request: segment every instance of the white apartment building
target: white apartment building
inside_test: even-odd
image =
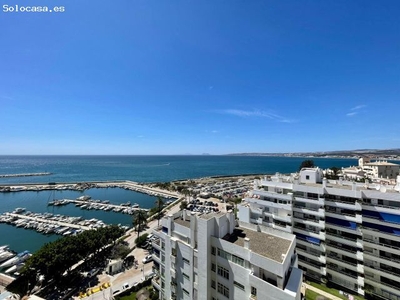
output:
[[[322,169],[302,169],[300,173],[287,176],[278,175],[254,181],[254,189],[238,207],[239,211],[238,216],[240,221],[263,225],[287,232],[292,232],[297,236],[296,249],[298,256],[298,264],[306,276],[321,281],[329,281],[361,295],[368,294],[386,299],[400,300],[400,284],[398,279],[400,274],[400,176],[397,176],[397,186],[383,186],[372,184],[327,180],[322,177]]]
[[[400,165],[392,163],[385,161],[376,161],[370,162],[372,161],[368,158],[360,158],[359,161],[359,166],[365,173],[368,178],[376,178],[391,179],[395,179],[399,174],[400,176]]]
[[[251,224],[237,224],[233,213],[216,213],[197,215],[185,210],[162,219],[160,227],[152,232],[157,238],[153,243],[153,250],[154,268],[157,275],[153,280],[153,286],[160,291],[160,299],[220,300],[227,299],[263,299],[280,300],[301,299],[302,271],[297,268],[297,257],[295,253],[295,235]]]

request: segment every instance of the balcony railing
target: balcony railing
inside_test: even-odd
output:
[[[380,207],[384,208],[393,209],[400,210],[400,207],[391,206],[380,204],[375,204],[363,202],[362,204],[368,206],[376,207]]]
[[[367,242],[372,243],[376,245],[380,245],[381,246],[390,248],[398,250],[400,250],[400,247],[394,246],[393,245],[387,244],[376,242],[372,239],[371,239],[364,237],[363,236],[363,240]]]
[[[328,265],[328,271],[327,269],[328,273],[330,271],[334,271],[345,275],[356,279],[359,277],[353,274],[349,273],[346,272],[346,271],[332,267]]]
[[[348,249],[343,247],[340,247],[338,246],[328,242],[327,244],[326,242],[326,246],[340,250],[345,251],[352,253],[357,253],[357,250]]]

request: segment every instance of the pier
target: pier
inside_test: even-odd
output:
[[[57,183],[53,182],[47,183],[23,183],[13,184],[9,183],[5,184],[0,184],[0,192],[34,191],[51,190],[74,190],[83,191],[87,189],[94,188],[121,188],[154,196],[160,196],[166,198],[180,198],[179,193],[175,192],[168,191],[131,181],[126,181],[107,181],[85,182],[73,182]]]
[[[39,222],[49,224],[51,224],[64,227],[68,227],[76,229],[87,230],[94,229],[90,227],[82,225],[64,222],[60,221],[52,220],[35,216],[31,216],[19,214],[11,213],[5,213],[4,215],[20,219],[22,219]]]
[[[12,174],[0,174],[0,178],[4,178],[19,177],[39,176],[41,176],[51,175],[53,173],[47,172],[43,172],[39,173],[30,173]]]

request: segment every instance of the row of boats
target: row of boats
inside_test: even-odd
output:
[[[71,203],[75,203],[75,206],[82,208],[80,209],[93,210],[99,210],[119,212],[132,215],[135,211],[135,210],[139,209],[139,204],[136,203],[132,204],[130,202],[119,204],[120,205],[110,204],[110,200],[94,200],[90,199],[90,196],[80,196],[76,200],[70,199],[56,199],[48,202],[48,206],[59,206],[66,205]]]
[[[7,274],[15,274],[15,273],[20,271],[24,266],[25,265],[25,261],[32,255],[29,251],[26,250],[22,252],[17,254],[9,249],[8,245],[3,245],[5,246],[0,246],[0,270]]]
[[[75,235],[85,230],[94,229],[106,226],[106,224],[102,221],[94,218],[86,220],[81,217],[75,217],[59,215],[60,214],[44,213],[22,212],[24,208],[18,208],[11,213],[4,213],[0,215],[0,223],[5,223],[13,225],[17,227],[36,230],[38,232],[44,234],[56,234],[65,236],[70,235]],[[124,228],[128,230],[128,227]]]

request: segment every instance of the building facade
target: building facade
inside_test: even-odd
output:
[[[400,300],[400,284],[398,280],[400,272],[400,176],[397,185],[383,188],[375,184],[358,184],[341,180],[331,181],[322,178],[322,169],[302,169],[299,174],[288,176],[277,175],[255,181],[253,190],[238,207],[239,211],[238,216],[240,221],[263,225],[295,234],[297,238],[298,265],[304,271],[304,275],[318,281],[329,281],[358,294],[362,295],[366,293],[386,299]]]
[[[157,238],[153,242],[153,250],[154,268],[157,275],[153,280],[153,286],[160,292],[160,299],[202,299],[206,300],[239,299],[290,299],[301,299],[302,271],[297,268],[297,257],[295,251],[295,236],[288,233],[282,232],[252,224],[237,224],[233,213],[215,213],[199,215],[189,213],[185,210],[162,219],[161,226],[152,232]]]

